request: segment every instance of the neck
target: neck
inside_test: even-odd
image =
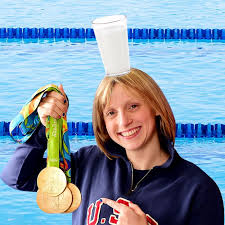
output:
[[[153,136],[151,140],[144,148],[132,150],[126,150],[126,153],[128,158],[132,164],[133,166],[133,168],[140,170],[147,170],[151,169],[156,166],[159,166],[163,164],[168,160],[169,156],[169,154],[164,151],[164,150],[160,148],[160,145],[157,133]]]

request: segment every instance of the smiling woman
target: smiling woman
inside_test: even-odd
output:
[[[157,84],[145,73],[137,69],[132,69],[127,75],[107,77],[101,82],[95,96],[93,110],[93,126],[98,146],[86,146],[71,154],[71,160],[72,182],[81,190],[82,202],[79,208],[73,212],[73,224],[80,225],[86,224],[90,225],[105,224],[144,225],[175,225],[210,225],[215,224],[224,225],[224,215],[223,202],[220,191],[214,181],[196,165],[181,158],[174,147],[175,137],[175,122],[172,111],[164,95]],[[45,165],[44,153],[46,149],[45,126],[41,124],[27,142],[18,146],[11,159],[2,171],[1,178],[7,185],[20,190],[37,190],[37,175]],[[43,124],[48,115],[55,118],[59,118],[67,112],[68,104],[64,103],[66,96],[62,86],[58,87],[64,96],[60,96],[55,92],[48,93],[41,103],[37,110]]]
[[[148,75],[142,71],[134,68],[132,68],[129,74],[122,76],[108,76],[103,79],[98,88],[94,102],[93,111],[93,126],[95,133],[96,140],[101,150],[110,157],[104,147],[104,143],[111,138],[117,143],[126,148],[122,143],[124,141],[129,139],[129,143],[135,142],[137,146],[137,138],[141,136],[143,142],[148,143],[149,138],[154,137],[154,146],[160,146],[161,149],[165,149],[161,152],[167,152],[169,140],[174,147],[175,141],[175,133],[176,126],[174,116],[170,106],[165,96],[155,81]]]
[[[106,105],[106,107],[104,115],[104,119],[106,126],[107,131],[112,140],[120,145],[125,149],[128,156],[133,165],[136,169],[140,169],[145,170],[153,167],[152,159],[154,159],[153,154],[149,155],[149,153],[160,153],[160,145],[157,133],[155,121],[156,116],[152,109],[140,98],[142,97],[137,97],[131,93],[127,92],[120,84],[116,84],[113,89],[111,97],[109,104],[109,109]],[[143,157],[141,165],[137,165],[139,164],[134,162],[142,157]],[[144,162],[146,158],[148,162]],[[150,148],[153,151],[149,151]]]

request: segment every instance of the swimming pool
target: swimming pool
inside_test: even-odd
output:
[[[92,100],[98,84],[104,75],[104,70],[95,41],[78,42],[72,42],[69,40],[61,40],[57,41],[49,40],[35,40],[34,44],[32,40],[2,40],[1,45],[0,65],[1,69],[0,121],[10,121],[21,108],[25,101],[39,87],[49,83],[59,84],[61,81],[70,99],[70,107],[68,117],[70,121],[91,121]],[[186,41],[157,40],[151,41],[145,41],[137,40],[129,43],[130,51],[131,65],[149,73],[156,81],[160,85],[173,109],[177,122],[190,123],[224,123],[225,113],[221,106],[224,104],[224,86],[225,78],[223,72],[225,68],[224,59],[225,43],[221,41],[206,41],[202,40]]]
[[[0,102],[1,111],[0,116],[0,121],[10,121],[20,109],[28,97],[39,87],[48,83],[57,83],[62,82],[70,100],[70,107],[68,115],[68,121],[91,121],[91,114],[92,102],[96,88],[103,75],[104,71],[95,41],[78,42],[72,42],[68,40],[55,41],[49,40],[39,40],[35,42],[22,40],[1,41],[2,53],[0,57],[1,74],[7,74],[7,76],[2,76],[0,85],[1,89]],[[142,69],[150,74],[159,83],[172,107],[177,121],[183,123],[224,123],[225,112],[222,108],[224,101],[224,94],[223,94],[225,79],[222,73],[225,64],[223,54],[225,46],[223,42],[191,41],[134,41],[129,43],[131,62],[132,66]],[[0,191],[1,195],[0,206],[2,218],[0,224],[38,224],[53,224],[57,222],[66,220],[65,224],[71,224],[71,215],[59,215],[53,216],[42,213],[36,205],[36,193],[26,193],[10,189],[0,181]],[[223,179],[225,175],[224,169],[225,159],[225,139],[215,138],[185,139],[176,139],[176,148],[181,155],[200,166],[204,170],[215,180],[220,188],[225,199],[225,185]],[[1,150],[0,159],[0,171],[12,154],[16,146],[9,137],[0,137],[0,146]],[[76,151],[79,147],[95,143],[94,138],[80,137],[71,137],[71,151]]]
[[[41,86],[50,83],[58,84],[62,82],[70,100],[70,107],[68,115],[68,121],[91,121],[92,100],[98,84],[104,75],[104,71],[95,40],[52,40],[48,39],[38,40],[30,40],[0,39],[1,52],[0,57],[0,109],[0,121],[9,121],[15,116],[29,96]],[[225,112],[224,107],[225,61],[224,57],[225,47],[225,41],[185,40],[135,40],[129,42],[131,65],[141,69],[151,75],[161,87],[173,109],[177,123],[209,123],[213,124],[220,123],[224,124]],[[90,21],[99,16],[120,13],[126,14],[128,18],[128,27],[168,28],[224,28],[225,23],[223,19],[225,11],[225,4],[220,0],[208,1],[184,1],[180,2],[174,1],[150,1],[145,0],[141,2],[133,1],[115,1],[111,2],[99,1],[72,2],[68,0],[54,2],[50,1],[22,1],[10,2],[3,0],[1,4],[0,15],[0,27],[90,27]],[[39,210],[35,200],[37,194],[12,190],[0,181],[0,224],[54,224],[58,223],[71,224],[71,215],[48,215]],[[178,138],[176,142],[176,149],[183,157],[195,163],[210,175],[217,183],[225,200],[224,166],[225,162],[225,138],[202,138],[198,139]],[[16,146],[9,137],[0,137],[0,171],[11,156]],[[72,151],[76,151],[79,147],[95,143],[94,137],[75,137],[70,137]]]
[[[29,0],[20,1],[16,0],[11,1],[3,0],[1,1],[0,18],[0,27],[68,27],[90,27],[90,22],[97,17],[116,14],[124,14],[128,16],[128,27],[179,28],[224,28],[225,26],[224,16],[225,10],[225,3],[221,0],[185,0],[181,1],[173,0],[163,0],[159,1],[155,0],[150,1],[148,0],[136,1],[138,0],[110,1],[99,0],[93,1],[89,0],[85,1],[77,0],[78,1],[64,0],[59,0],[55,1],[47,0],[39,0],[35,1]]]
[[[29,225],[50,224],[58,224],[62,223],[66,225],[71,224],[71,215],[65,214],[53,214],[53,215],[42,212],[38,207],[36,203],[36,193],[22,192],[8,188],[0,179],[0,188],[1,198],[0,203],[1,217],[0,224],[18,225],[23,224]],[[225,139],[185,139],[176,139],[176,148],[181,155],[187,159],[195,163],[210,175],[217,183],[222,192],[223,198],[225,197],[225,185],[224,178],[225,174],[224,169],[225,157]],[[4,165],[7,162],[15,148],[15,144],[11,141],[10,137],[2,137],[0,141],[0,149],[1,147],[0,156],[0,171]],[[77,137],[70,138],[71,149],[75,150],[82,146],[94,143],[94,138]]]

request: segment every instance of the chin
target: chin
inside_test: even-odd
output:
[[[125,145],[123,146],[126,150],[127,151],[138,151],[136,150],[140,149],[141,146],[136,146],[138,145],[134,146]]]

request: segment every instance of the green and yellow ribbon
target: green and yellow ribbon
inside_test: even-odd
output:
[[[51,91],[55,91],[62,94],[56,85],[52,84],[43,87],[37,90],[31,97],[23,107],[19,114],[11,121],[10,126],[10,134],[14,141],[21,143],[25,143],[33,134],[41,122],[39,116],[37,112],[38,105],[40,104],[41,100],[45,95],[46,93]],[[48,159],[52,159],[51,161],[47,160],[47,165],[51,166],[55,166],[62,169],[65,174],[67,178],[68,183],[72,182],[71,181],[71,158],[69,141],[67,121],[66,117],[61,118],[59,119],[55,119],[49,116],[46,121],[46,136],[48,140],[48,148],[54,148],[58,151],[53,151],[55,155],[57,152],[59,160],[56,160],[56,157],[52,156],[48,156]],[[14,137],[13,132],[18,126],[22,134],[22,137]],[[55,132],[53,136],[52,134],[49,140],[49,132]]]

